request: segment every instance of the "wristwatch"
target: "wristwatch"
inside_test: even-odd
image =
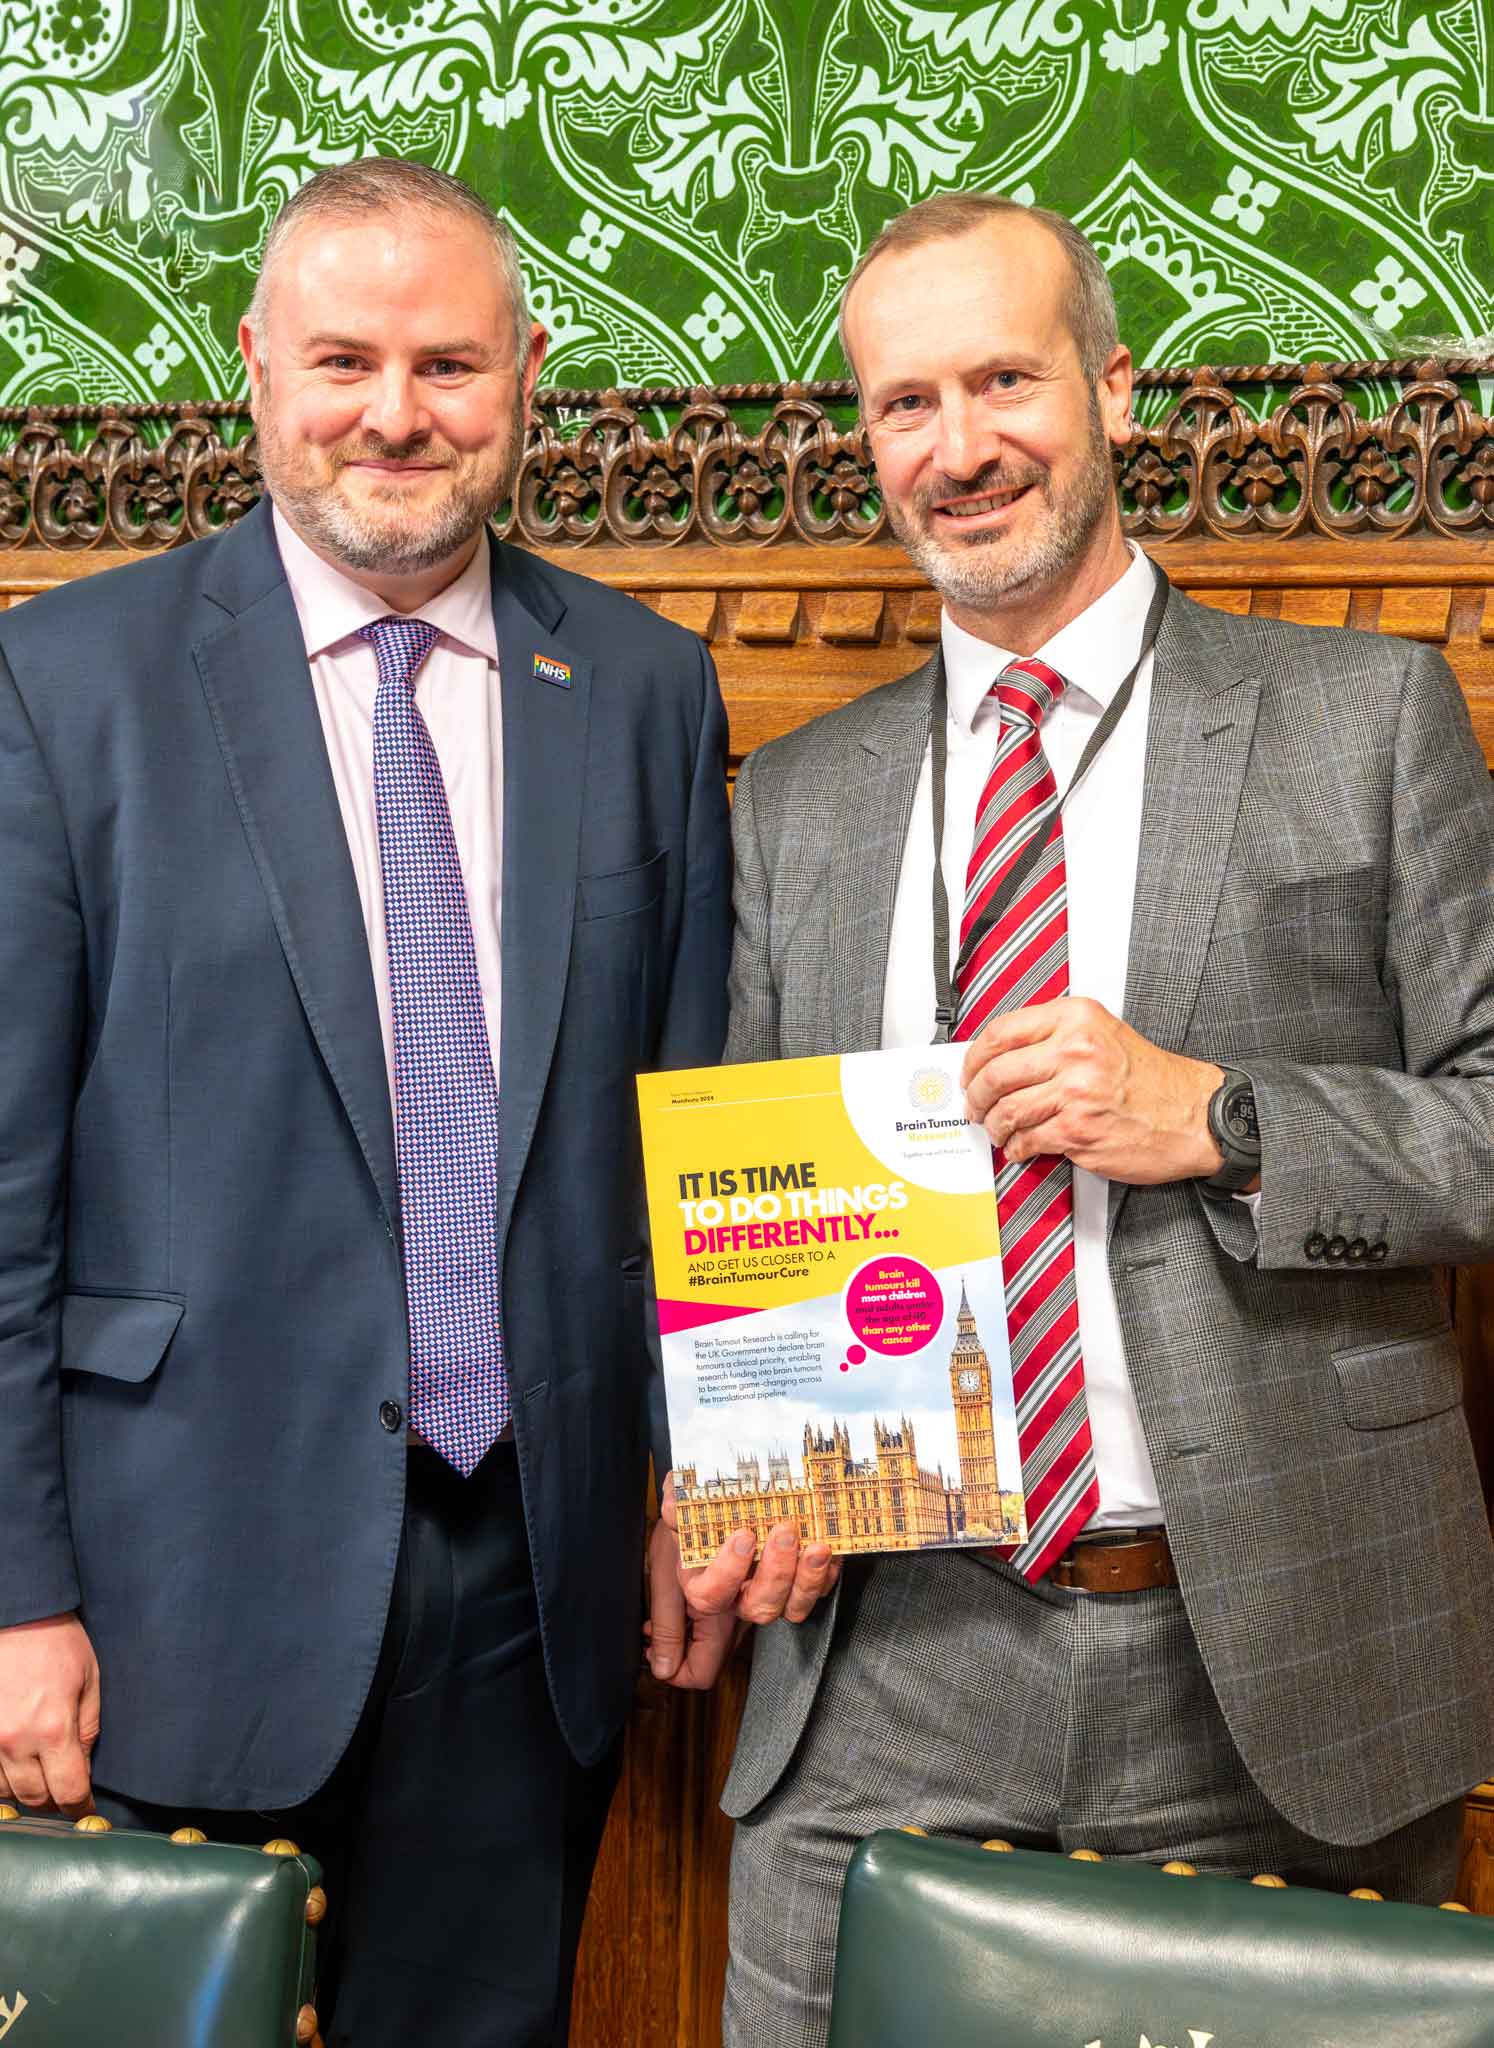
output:
[[[1211,1198],[1225,1200],[1245,1189],[1260,1172],[1261,1152],[1253,1084],[1249,1076],[1236,1068],[1224,1067],[1224,1080],[1208,1101],[1207,1112],[1208,1129],[1223,1156],[1220,1168],[1198,1182],[1202,1193]]]

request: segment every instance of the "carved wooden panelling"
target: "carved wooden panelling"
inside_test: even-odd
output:
[[[1128,531],[1141,538],[1393,537],[1425,531],[1457,539],[1494,533],[1494,423],[1465,396],[1459,381],[1494,371],[1491,359],[1453,358],[1440,361],[1241,366],[1234,370],[1142,371],[1141,388],[1181,389],[1160,423],[1139,428],[1115,459]],[[700,543],[729,548],[786,542],[844,546],[879,541],[887,530],[864,432],[846,417],[852,386],[794,384],[688,391],[542,393],[502,530],[537,547],[668,549]],[[0,547],[156,549],[203,535],[243,514],[261,489],[254,438],[240,405],[217,402],[196,406],[0,408],[14,438],[0,453]],[[1401,398],[1377,419],[1362,415],[1348,389],[1366,379],[1402,384]],[[1263,383],[1287,386],[1287,396],[1262,419],[1252,417],[1245,394]],[[676,411],[666,432],[654,431],[659,407]]]

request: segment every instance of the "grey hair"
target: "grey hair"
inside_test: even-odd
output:
[[[969,233],[996,220],[1017,214],[1036,221],[1059,241],[1068,259],[1071,281],[1068,303],[1068,318],[1085,380],[1093,386],[1118,343],[1118,326],[1113,289],[1107,271],[1093,245],[1069,219],[1054,211],[987,192],[948,192],[923,200],[890,219],[858,260],[842,291],[838,321],[839,339],[848,364],[852,362],[846,339],[846,309],[851,293],[866,270],[883,254]]]
[[[288,199],[270,226],[246,319],[258,351],[263,352],[270,283],[274,264],[283,245],[301,223],[316,221],[352,222],[380,214],[410,212],[428,221],[459,219],[480,226],[490,238],[512,309],[516,363],[521,376],[529,357],[531,320],[516,240],[503,218],[465,183],[440,170],[410,159],[368,157],[319,170]]]

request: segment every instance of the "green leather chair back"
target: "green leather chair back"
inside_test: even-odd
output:
[[[1494,1922],[1450,1912],[1202,1876],[1176,1876],[1138,1864],[1083,1862],[1037,1852],[992,1853],[973,1845],[886,1831],[862,1844],[847,1875],[835,1979],[831,2048],[1305,2048],[1494,2048]]]
[[[66,1821],[24,1818],[0,1821],[0,2040],[6,2048],[291,2048],[299,2033],[310,2041],[316,2023],[303,2015],[312,1995],[314,1934],[308,1923],[308,1900],[321,1874],[310,1858],[132,1832],[79,1833]]]

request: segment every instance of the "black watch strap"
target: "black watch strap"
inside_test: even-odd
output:
[[[1222,1165],[1212,1174],[1199,1180],[1201,1192],[1212,1198],[1225,1200],[1246,1189],[1259,1173],[1261,1156],[1253,1084],[1249,1076],[1237,1068],[1225,1067],[1223,1082],[1210,1099],[1207,1109],[1208,1128],[1222,1155]]]

